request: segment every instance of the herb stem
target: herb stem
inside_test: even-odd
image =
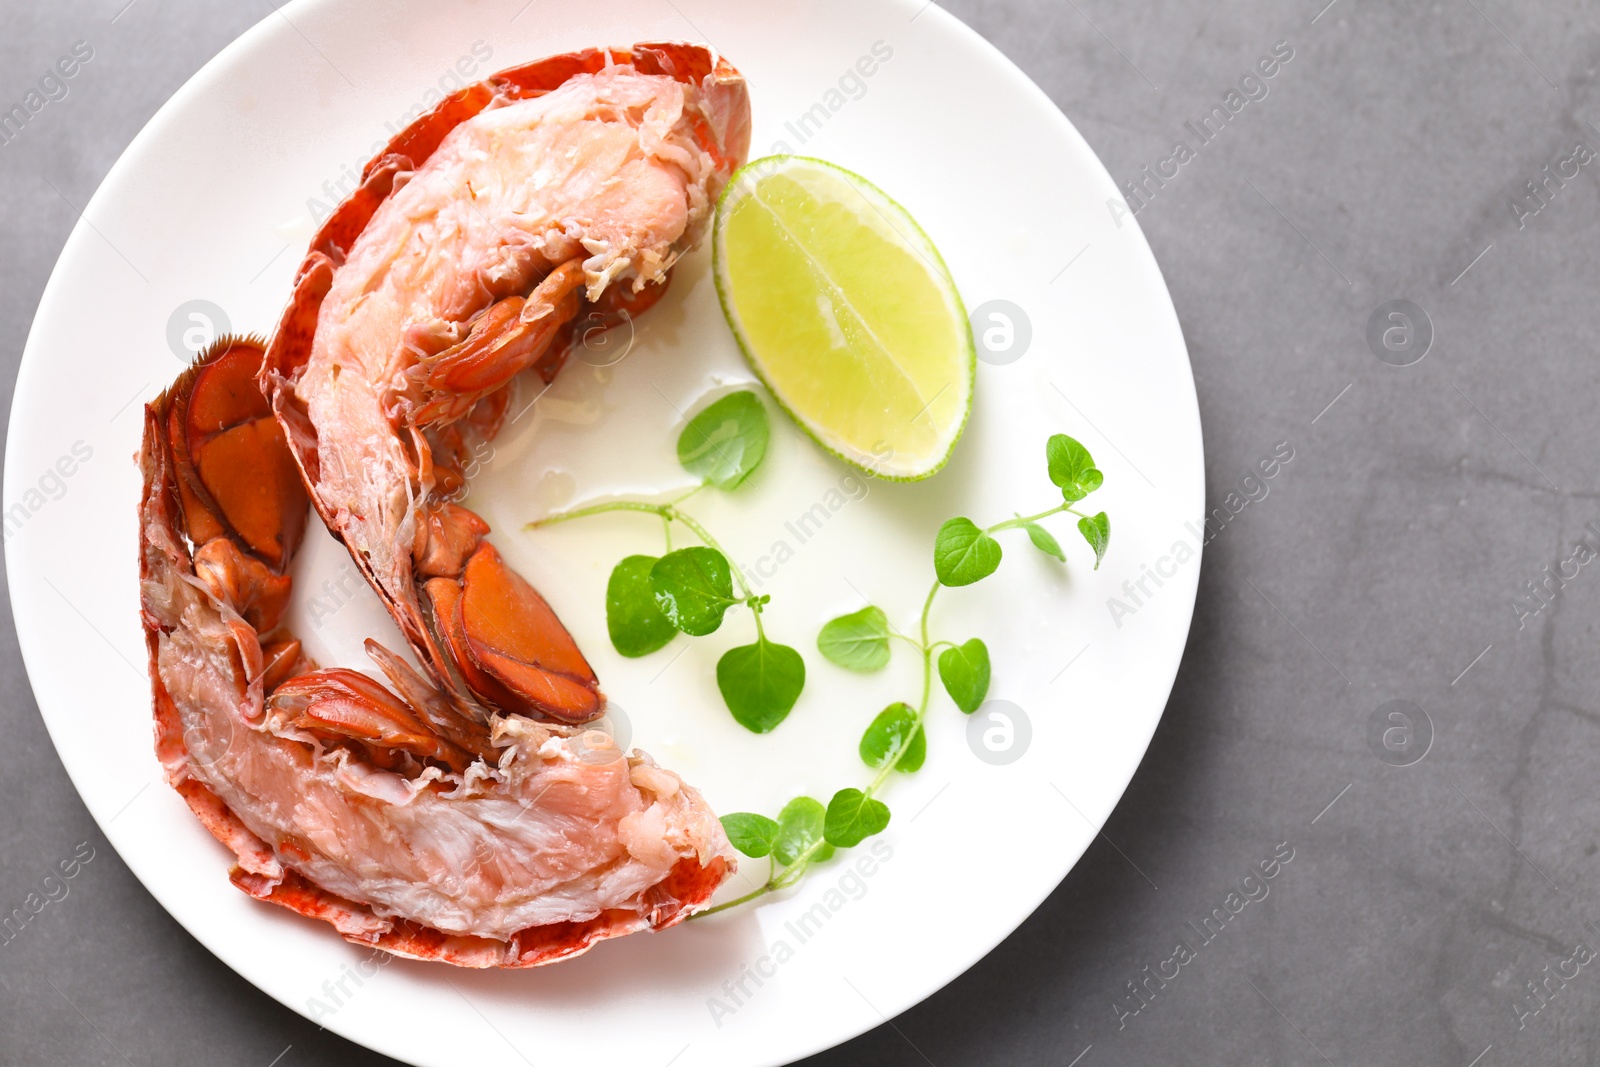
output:
[[[812,857],[824,847],[827,842],[820,838],[810,845],[796,857],[795,862],[788,866],[781,875],[771,880],[770,884],[774,890],[788,887],[798,881],[808,867]]]
[[[739,569],[729,554],[702,524],[686,513],[679,510],[676,505],[703,489],[703,484],[688,491],[672,501],[664,504],[630,501],[612,501],[561,512],[527,523],[524,528],[530,529],[612,512],[627,511],[659,515],[667,527],[667,545],[669,552],[671,547],[670,522],[677,521],[688,527],[703,544],[717,552],[729,561],[731,575],[739,590],[741,599],[748,600],[752,595]]]
[[[629,501],[611,501],[557,513],[527,523],[524,528],[530,529],[616,511],[632,511],[659,515],[665,519],[674,518],[672,505]]]
[[[1056,507],[1034,515],[1025,517],[1021,516],[995,524],[987,528],[984,532],[991,534],[1007,529],[1018,528],[1064,511],[1072,511],[1071,505],[1063,504]]]
[[[929,618],[933,602],[942,584],[935,580],[924,603],[919,624],[920,642],[918,646],[922,662],[922,692],[914,717],[914,725],[890,759],[886,761],[864,792],[867,797],[873,797],[896,768],[922,727],[931,697],[933,646],[929,640]]]
[[[669,506],[675,506],[683,503],[701,491],[706,487],[706,483],[703,482],[689,489],[669,502]]]
[[[690,920],[704,918],[722,911],[732,909],[773,891],[775,884],[774,880],[769,879],[769,881],[756,889],[735,899],[727,901],[691,915]]]
[[[983,531],[991,535],[1004,530],[1022,527],[1059,513],[1066,512],[1082,518],[1092,518],[1071,505],[1066,503],[1031,516],[1020,516],[992,525]]]
[[[729,561],[730,573],[740,592],[740,599],[749,600],[752,594],[745,582],[740,569],[731,556],[716,540],[707,529],[691,516],[678,510],[673,504],[662,505],[668,517],[682,523],[690,529],[703,544],[717,552]],[[760,623],[758,616],[757,623],[759,631]]]
[[[690,920],[699,919],[739,906],[752,900],[792,885],[803,875],[814,855],[826,844],[820,837],[798,855],[780,874],[775,871],[764,885],[735,899],[719,904],[690,916]]]

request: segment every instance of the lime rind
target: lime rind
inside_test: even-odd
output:
[[[914,482],[933,476],[945,466],[964,433],[970,415],[976,380],[976,349],[966,308],[949,270],[936,246],[914,217],[878,186],[850,170],[824,160],[798,155],[774,155],[751,161],[735,173],[719,196],[712,231],[713,279],[721,307],[745,359],[780,407],[824,451],[867,475],[887,481]],[[946,303],[953,322],[959,323],[959,337],[964,375],[959,385],[966,391],[959,415],[946,432],[947,437],[937,457],[919,457],[915,465],[898,467],[877,462],[877,455],[865,455],[843,446],[797,410],[767,372],[738,313],[727,272],[724,231],[731,214],[729,204],[748,195],[748,184],[771,173],[796,169],[797,164],[801,169],[815,167],[834,172],[904,224],[904,230],[894,227],[896,245],[910,247],[932,265],[929,276]]]

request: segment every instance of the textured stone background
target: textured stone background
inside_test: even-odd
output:
[[[955,0],[951,8],[1018,62],[1071,117],[1120,182],[1155,162],[1278,41],[1290,42],[1294,60],[1139,213],[1186,329],[1205,423],[1209,497],[1217,504],[1281,440],[1297,457],[1208,547],[1193,635],[1163,726],[1121,805],[1077,869],[1013,938],[926,1004],[814,1062],[894,1064],[1550,1064],[1600,1061],[1600,973],[1545,979],[1584,942],[1600,945],[1588,893],[1599,864],[1600,697],[1594,687],[1600,568],[1586,568],[1521,628],[1514,603],[1600,519],[1596,466],[1595,243],[1600,231],[1595,162],[1520,220],[1512,200],[1581,141],[1600,146],[1600,20],[1576,0],[1515,4],[1505,0],[1231,0],[1227,3]],[[0,645],[0,901],[20,900],[80,840],[99,850],[70,893],[0,951],[0,1063],[361,1065],[380,1061],[267,1000],[188,937],[121,865],[80,804],[47,741],[9,629]],[[114,19],[123,0],[8,3],[0,36],[0,99],[12,100],[80,37],[95,45],[95,60],[0,156],[5,285],[0,285],[0,380],[9,383],[43,284],[81,206],[143,122],[205,61],[267,11],[267,6],[141,1]],[[1156,966],[1282,842],[1294,851],[1262,902],[1250,904],[1135,1016],[1124,984]],[[1401,297],[1423,308],[1436,334],[1425,360],[1402,368],[1379,362],[1364,336],[1373,309]],[[1375,709],[1397,698],[1424,708],[1435,735],[1425,759],[1397,768],[1368,737]],[[1524,983],[1538,977],[1553,991],[1537,1015]],[[951,908],[982,906],[981,889]]]

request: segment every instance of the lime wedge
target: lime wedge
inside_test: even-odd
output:
[[[747,359],[781,406],[825,449],[868,473],[893,480],[918,480],[939,471],[951,454],[969,415],[975,372],[975,353],[968,319],[960,295],[933,243],[900,205],[862,177],[823,161],[799,156],[772,156],[750,163],[734,175],[718,202],[713,233],[715,282],[724,313]]]

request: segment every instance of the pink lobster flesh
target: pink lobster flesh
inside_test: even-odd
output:
[[[594,673],[548,605],[492,548],[484,521],[455,502],[470,446],[499,429],[513,377],[530,367],[548,382],[566,358],[581,311],[641,312],[662,292],[674,261],[702,235],[716,197],[749,148],[748,98],[738,73],[703,46],[654,44],[574,53],[511,69],[449,97],[395,138],[316,236],[272,343],[222,338],[145,411],[140,586],[154,692],[157,751],[169,779],[207,828],[238,857],[231,880],[247,893],[330,923],[347,939],[411,957],[474,966],[534,966],[582,952],[600,939],[673,924],[705,905],[735,865],[717,818],[694,790],[638,752],[623,755],[603,732],[581,729],[605,710]],[[384,680],[344,667],[317,668],[281,623],[309,501],[387,605],[427,676],[370,640],[367,649]]]

